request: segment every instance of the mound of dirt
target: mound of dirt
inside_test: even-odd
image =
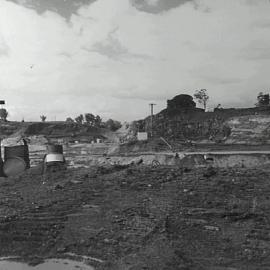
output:
[[[25,135],[43,135],[52,137],[56,136],[55,137],[59,136],[64,137],[80,135],[82,135],[80,136],[92,134],[90,135],[94,136],[100,135],[100,129],[98,128],[88,126],[84,125],[80,125],[75,123],[57,122],[46,122],[42,123],[40,122],[36,122],[38,123],[33,123],[29,125],[25,131]]]
[[[98,138],[104,140],[110,140],[115,141],[117,136],[112,133],[106,129],[102,128],[98,128],[85,125],[81,125],[76,123],[58,122],[23,122],[25,123],[17,122],[0,122],[0,134],[1,138],[5,138],[10,137],[14,138],[13,140],[19,139],[21,137],[26,137],[43,136],[49,139],[54,139],[63,138],[67,140],[78,140],[82,141],[89,142]]]
[[[11,136],[17,137],[24,133],[24,132],[27,128],[28,127],[28,123],[16,122],[5,122],[1,121],[0,124],[0,137],[1,139],[4,138]]]

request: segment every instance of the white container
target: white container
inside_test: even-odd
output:
[[[63,154],[51,153],[49,154],[47,154],[45,160],[46,163],[53,162],[64,162],[64,158]]]
[[[137,138],[139,141],[143,141],[148,139],[148,135],[147,132],[138,132],[137,134]]]

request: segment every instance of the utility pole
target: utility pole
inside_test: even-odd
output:
[[[0,140],[0,162],[2,163],[3,162],[2,157],[2,141],[3,137],[1,135]],[[3,105],[5,105],[5,100],[0,100],[1,109],[3,109]]]
[[[153,137],[153,112],[154,110],[153,109],[156,104],[152,103],[148,104],[150,105],[151,113],[151,137]]]

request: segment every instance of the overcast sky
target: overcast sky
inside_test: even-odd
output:
[[[220,103],[224,107],[240,106],[245,107],[253,106],[258,92],[269,92],[270,78],[270,0],[11,0],[0,0],[0,99],[5,99],[11,120],[38,120],[41,114],[47,115],[49,120],[64,120],[69,116],[74,117],[81,113],[90,112],[98,114],[104,119],[132,120],[142,118],[149,114],[149,102],[156,102],[155,112],[165,108],[167,100],[180,93],[193,94],[197,89],[206,88],[210,96],[209,109]]]

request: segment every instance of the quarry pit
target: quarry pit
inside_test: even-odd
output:
[[[0,258],[7,258],[34,266],[41,265],[51,259],[68,260],[76,261],[92,267],[97,270],[139,270],[143,269],[158,270],[210,269],[215,270],[270,269],[270,236],[269,232],[270,208],[269,170],[270,156],[270,147],[268,143],[268,116],[251,116],[228,120],[231,129],[230,136],[220,143],[205,139],[179,144],[174,139],[171,150],[159,141],[120,143],[113,140],[111,134],[105,131],[92,130],[88,133],[111,138],[99,143],[84,142],[81,134],[72,137],[72,142],[66,142],[63,133],[67,134],[70,127],[57,123],[34,124],[30,126],[14,130],[14,136],[8,135],[2,143],[8,145],[22,135],[28,138],[31,164],[31,168],[18,176],[0,179]],[[48,141],[62,142],[67,163],[66,169],[43,172],[43,158]]]
[[[72,259],[86,263],[97,269],[231,269],[270,269],[270,249],[269,226],[270,211],[269,196],[269,181],[270,173],[269,166],[259,166],[251,168],[236,167],[232,168],[194,168],[163,165],[156,167],[132,164],[126,165],[95,166],[87,168],[69,168],[63,171],[53,172],[42,175],[38,165],[19,176],[0,180],[1,211],[0,222],[1,257],[14,256],[19,261],[35,265],[52,258],[70,259],[72,253]]]

